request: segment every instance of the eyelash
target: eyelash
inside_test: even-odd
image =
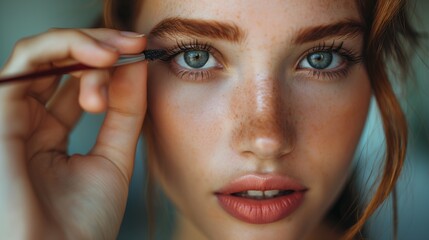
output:
[[[197,40],[190,42],[177,42],[175,47],[170,48],[166,49],[166,56],[160,60],[167,62],[173,70],[177,76],[181,79],[185,79],[191,81],[197,82],[206,80],[211,78],[213,69],[190,70],[186,69],[181,69],[177,66],[173,66],[172,60],[178,55],[185,52],[190,51],[206,51],[210,54],[213,54],[213,47],[208,43],[201,43]]]
[[[298,65],[308,56],[311,54],[319,52],[327,52],[331,53],[336,54],[343,58],[344,63],[343,63],[341,68],[336,70],[329,70],[307,69],[301,69],[296,65],[296,69],[306,71],[313,77],[317,77],[317,79],[323,78],[327,78],[330,80],[347,76],[352,66],[359,63],[363,61],[363,56],[358,54],[351,50],[347,49],[343,47],[343,42],[338,44],[334,41],[329,45],[325,42],[319,44],[319,45],[312,48],[307,51],[299,58]]]
[[[306,72],[313,77],[332,80],[347,76],[352,66],[359,63],[363,60],[362,56],[350,50],[343,48],[343,42],[338,44],[334,41],[328,45],[324,42],[308,50],[300,57],[295,69]],[[212,75],[214,69],[204,69],[196,70],[182,69],[178,66],[174,66],[173,59],[179,54],[189,51],[197,50],[198,51],[206,51],[210,54],[214,53],[213,47],[208,43],[201,43],[197,40],[189,42],[177,42],[175,47],[166,49],[166,56],[160,60],[168,63],[174,72],[180,79],[184,79],[196,82],[211,79]],[[337,54],[342,58],[343,64],[339,69],[335,70],[312,69],[306,68],[299,68],[298,65],[309,55],[318,52],[325,52]]]
[[[213,48],[209,43],[200,44],[198,40],[195,40],[191,42],[186,42],[180,41],[182,42],[176,42],[176,46],[171,48],[165,49],[166,51],[166,57],[161,60],[163,60],[168,61],[178,54],[186,51],[195,50],[201,50],[209,52],[211,52]]]

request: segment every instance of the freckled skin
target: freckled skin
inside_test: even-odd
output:
[[[294,130],[291,125],[292,119],[292,115],[287,113],[288,109],[287,105],[283,104],[282,89],[279,89],[281,84],[279,79],[259,78],[253,79],[250,75],[248,79],[243,79],[243,89],[239,91],[235,91],[231,100],[234,104],[230,107],[230,115],[238,117],[230,120],[235,123],[233,134],[231,141],[231,148],[237,149],[244,154],[249,155],[255,154],[257,158],[266,159],[277,159],[292,151],[294,146]]]
[[[149,64],[148,93],[148,140],[154,146],[148,154],[153,164],[154,176],[179,210],[177,239],[276,239],[289,240],[302,239],[320,225],[323,217],[340,192],[348,176],[351,161],[366,119],[371,92],[366,70],[362,64],[354,65],[346,76],[333,79],[318,79],[309,74],[299,72],[295,67],[302,54],[321,42],[317,42],[296,46],[290,43],[299,29],[352,18],[359,21],[359,14],[354,0],[337,0],[315,1],[311,0],[247,1],[202,1],[190,0],[178,1],[166,0],[161,2],[145,0],[142,5],[136,31],[148,33],[154,26],[167,17],[180,17],[224,21],[236,24],[246,32],[246,39],[238,44],[233,44],[219,40],[199,39],[203,44],[207,40],[221,53],[225,61],[224,71],[207,82],[193,83],[176,77],[165,64],[153,63]],[[232,217],[222,209],[213,193],[238,177],[252,173],[273,173],[285,175],[295,179],[308,188],[303,204],[290,216],[274,223],[261,225],[245,223]],[[363,43],[361,37],[344,41],[344,46],[358,52]],[[165,40],[161,42],[149,42],[149,48],[166,44],[171,47],[176,41]]]

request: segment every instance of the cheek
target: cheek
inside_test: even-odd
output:
[[[321,189],[325,190],[338,191],[346,180],[356,147],[359,141],[366,119],[370,100],[371,92],[370,85],[366,73],[362,67],[357,72],[343,83],[339,83],[335,88],[312,87],[317,85],[297,88],[294,92],[297,93],[296,98],[298,99],[296,109],[297,116],[296,123],[298,133],[297,151],[300,156],[306,156],[301,161],[300,171],[303,171],[310,181],[322,185]]]
[[[216,154],[215,149],[220,149],[219,140],[226,124],[222,115],[223,107],[226,103],[222,101],[222,91],[209,83],[197,84],[182,81],[167,71],[164,66],[155,65],[148,69],[157,74],[149,74],[148,91],[148,114],[151,122],[150,127],[154,149],[152,154],[158,168],[158,179],[169,196],[189,195],[182,192],[194,191],[192,186],[199,187],[195,182],[207,182],[210,178],[208,163],[210,158]]]
[[[187,151],[192,150],[192,146],[198,146],[198,149],[204,148],[203,144],[209,144],[214,137],[221,132],[222,125],[219,117],[222,108],[225,104],[222,100],[221,91],[216,91],[214,87],[207,83],[201,84],[189,83],[185,83],[163,69],[165,67],[155,66],[160,69],[153,71],[159,73],[155,76],[149,75],[148,100],[149,116],[154,120],[153,124],[154,130],[164,143],[175,141],[186,143],[191,143],[185,150]],[[180,146],[180,143],[175,146]]]

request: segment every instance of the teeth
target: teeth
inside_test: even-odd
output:
[[[268,190],[263,192],[265,197],[266,197],[270,198],[275,196],[279,194],[280,191],[278,190]]]
[[[280,190],[268,190],[264,191],[254,190],[249,190],[247,191],[242,193],[241,196],[253,198],[257,199],[272,198],[276,196],[280,193]]]
[[[264,196],[264,192],[263,191],[253,190],[249,190],[246,192],[248,196],[253,197],[259,198]]]
[[[246,198],[258,199],[268,199],[280,196],[287,195],[288,195],[294,192],[293,190],[268,190],[264,191],[256,190],[248,190],[246,191],[234,193],[232,195],[238,196]]]

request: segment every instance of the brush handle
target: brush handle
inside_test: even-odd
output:
[[[61,75],[66,74],[72,72],[85,70],[96,69],[101,69],[99,68],[86,65],[82,64],[76,64],[74,65],[54,68],[33,72],[21,74],[14,75],[12,76],[0,77],[0,84],[8,83],[17,81],[33,79],[40,79],[43,77],[55,75]],[[155,60],[163,57],[165,53],[165,50],[146,50],[139,54],[131,55],[121,55],[115,63],[111,66],[105,68],[115,67],[129,64],[146,60]]]
[[[39,78],[55,75],[61,75],[76,71],[79,71],[92,69],[96,69],[96,67],[93,67],[82,64],[76,64],[74,65],[55,68],[39,71],[34,72],[15,75],[7,77],[4,77],[0,78],[0,84],[8,83],[17,81],[33,79],[41,79]]]

